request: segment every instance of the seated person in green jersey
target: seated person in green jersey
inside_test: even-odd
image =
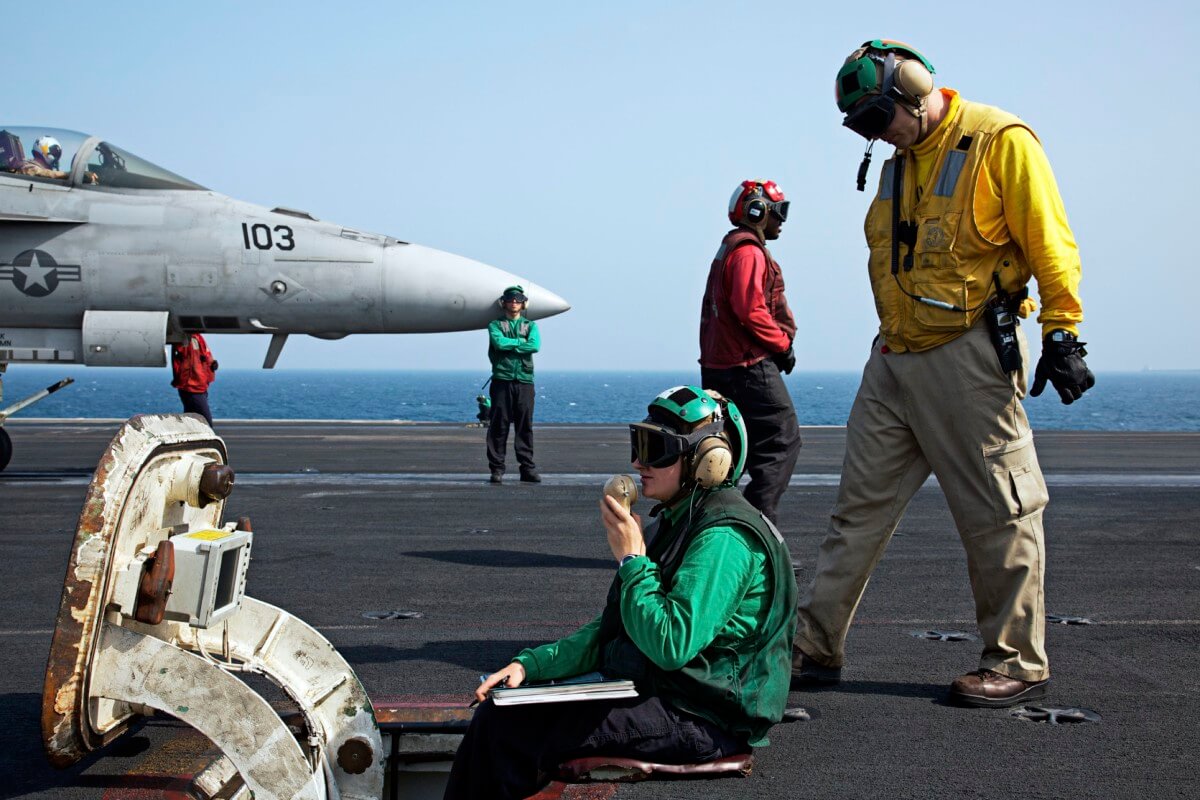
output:
[[[621,756],[663,763],[687,764],[714,760],[767,744],[766,731],[782,717],[787,698],[797,598],[789,552],[778,530],[734,488],[745,461],[746,431],[736,406],[693,386],[667,389],[652,401],[645,421],[630,426],[633,466],[640,475],[643,495],[659,502],[644,533],[641,518],[605,494],[599,512],[617,568],[603,612],[580,630],[556,642],[521,651],[509,665],[486,678],[475,695],[482,702],[456,756],[445,798],[524,798],[536,792],[563,760],[596,755]],[[607,677],[634,679],[640,696],[628,699],[498,706],[486,697],[492,687],[565,678],[598,671]]]

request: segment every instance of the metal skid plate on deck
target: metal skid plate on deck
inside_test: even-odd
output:
[[[63,768],[111,742],[151,709],[171,714],[210,738],[231,765],[220,794],[238,791],[259,798],[379,798],[383,787],[383,747],[369,698],[350,666],[316,630],[283,610],[243,595],[252,537],[248,526],[221,525],[221,515],[233,481],[224,443],[200,419],[183,415],[136,416],[121,428],[102,457],[89,488],[69,560],[43,695],[42,724],[45,748],[52,762]],[[304,730],[296,735],[266,700],[238,677],[244,674],[262,675],[280,687],[300,707]],[[194,538],[212,545],[198,548]]]

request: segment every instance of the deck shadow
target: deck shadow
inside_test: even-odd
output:
[[[592,558],[558,555],[540,552],[519,551],[492,549],[471,549],[469,550],[409,551],[400,554],[405,556],[435,560],[459,565],[513,568],[535,568],[600,569],[611,570],[615,567],[612,559]]]
[[[418,661],[431,661],[487,671],[495,669],[497,664],[507,664],[514,654],[527,647],[541,643],[533,640],[455,640],[440,642],[426,642],[416,647],[407,648],[374,644],[341,646],[338,651],[352,665]]]
[[[948,688],[943,684],[908,682],[869,681],[855,680],[844,680],[836,685],[792,689],[792,694],[804,695],[829,694],[837,693],[882,696],[925,698],[937,702],[943,702]]]

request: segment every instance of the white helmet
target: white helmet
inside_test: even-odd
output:
[[[62,149],[58,140],[51,136],[42,136],[35,141],[33,147],[33,153],[36,159],[40,161],[46,166],[52,169],[58,169],[62,153]]]

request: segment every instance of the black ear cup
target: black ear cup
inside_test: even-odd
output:
[[[895,69],[893,80],[894,86],[904,99],[912,103],[919,103],[933,91],[933,77],[920,61],[913,59],[906,59],[898,63]]]
[[[728,477],[733,465],[733,454],[727,442],[719,436],[711,436],[704,439],[698,444],[693,458],[692,477],[696,484],[705,489],[716,487],[723,483]]]
[[[757,225],[765,221],[768,209],[766,203],[759,199],[752,199],[746,203],[745,215],[746,221],[752,225]]]

